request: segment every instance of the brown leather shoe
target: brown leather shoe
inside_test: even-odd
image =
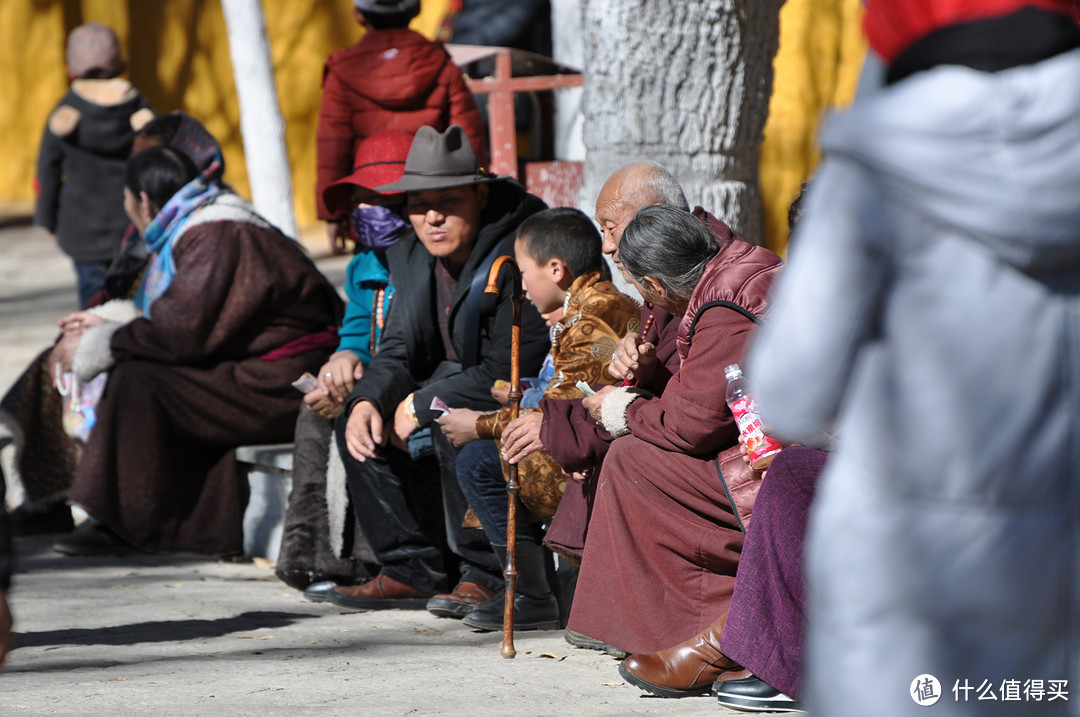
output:
[[[423,609],[432,595],[415,589],[380,573],[371,580],[360,585],[335,587],[326,594],[328,601],[341,607],[370,610],[389,609]]]
[[[460,619],[474,607],[480,603],[494,596],[494,591],[482,585],[470,582],[460,582],[451,593],[434,595],[426,604],[426,610],[438,616]]]
[[[662,697],[681,697],[706,694],[720,675],[728,671],[742,671],[742,667],[723,654],[719,648],[720,637],[727,617],[726,613],[702,632],[686,641],[667,649],[652,653],[631,655],[618,667],[622,677],[632,684],[652,694]]]

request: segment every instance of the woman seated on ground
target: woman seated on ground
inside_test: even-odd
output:
[[[235,462],[234,449],[242,444],[290,441],[298,407],[291,381],[306,371],[317,370],[336,341],[332,328],[341,318],[341,303],[332,287],[304,255],[301,248],[260,217],[247,202],[220,184],[201,181],[189,157],[163,146],[134,155],[126,170],[125,209],[153,254],[136,302],[144,307],[144,316],[125,323],[107,322],[89,312],[74,315],[86,327],[71,365],[82,382],[109,369],[109,383],[97,408],[97,423],[84,450],[69,498],[92,518],[55,544],[65,554],[113,552],[128,544],[147,550],[192,552],[215,555],[242,552],[242,519],[247,491]]]
[[[336,350],[317,373],[318,385],[305,393],[295,431],[292,486],[275,574],[285,583],[304,592],[307,599],[325,601],[325,593],[337,585],[352,585],[368,576],[375,559],[355,523],[346,488],[344,469],[332,430],[333,420],[342,410],[348,396],[377,351],[394,293],[385,252],[407,232],[409,225],[402,213],[404,192],[376,192],[373,187],[394,183],[402,177],[413,134],[394,130],[372,134],[357,145],[353,173],[327,186],[323,193],[324,204],[333,212],[348,212],[357,251],[347,267],[345,289],[348,300]]]
[[[55,357],[74,350],[83,329],[76,313],[57,320],[62,330],[55,344],[38,355],[0,400],[0,421],[9,425],[17,440],[15,465],[25,499],[11,516],[15,535],[70,531],[73,527],[71,512],[65,502],[77,468],[81,442],[64,430],[62,398],[56,387]],[[154,118],[136,133],[132,154],[157,146],[170,146],[192,159],[206,183],[220,183],[225,164],[218,143],[199,121],[181,111]],[[128,319],[135,314],[131,301],[144,271],[149,254],[133,225],[129,225],[120,254],[106,273],[105,288],[90,300],[91,312],[116,319],[122,314]]]

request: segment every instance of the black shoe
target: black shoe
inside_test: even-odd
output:
[[[736,710],[758,712],[806,712],[801,703],[781,693],[754,675],[738,680],[718,681],[713,684],[712,694],[716,696],[719,703]]]
[[[624,659],[630,654],[626,651],[609,644],[567,628],[564,631],[564,638],[566,642],[576,647],[604,652],[617,659]]]
[[[560,628],[558,604],[554,595],[549,593],[548,597],[539,599],[520,594],[515,594],[514,607],[514,631],[543,630],[556,630]],[[474,629],[484,631],[500,631],[503,627],[505,596],[505,591],[501,591],[492,597],[473,607],[462,619],[463,624]]]
[[[67,535],[59,537],[54,543],[54,550],[64,555],[73,556],[123,555],[133,552],[133,547],[124,541],[105,525],[89,518]]]
[[[309,584],[303,591],[303,597],[307,600],[313,602],[329,602],[328,594],[334,588],[339,586],[339,582],[332,580],[326,580]]]
[[[461,619],[472,610],[496,594],[494,590],[480,584],[466,581],[462,581],[449,593],[437,594],[427,602],[426,609],[436,616],[457,619]]]
[[[32,509],[25,503],[12,510],[10,517],[13,536],[25,536],[62,533],[68,533],[74,528],[74,524],[70,507],[63,503],[58,503],[44,508]]]

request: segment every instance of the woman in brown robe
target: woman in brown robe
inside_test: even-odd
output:
[[[291,381],[306,371],[317,370],[337,340],[331,327],[341,322],[341,302],[333,288],[304,255],[300,247],[259,216],[247,202],[220,185],[204,184],[184,156],[165,147],[137,154],[129,163],[124,205],[154,255],[136,302],[143,306],[144,316],[125,323],[104,323],[89,316],[71,368],[82,381],[108,368],[109,381],[70,493],[71,501],[85,509],[92,519],[55,543],[58,551],[73,555],[114,551],[124,543],[154,551],[181,551],[215,555],[238,553],[242,548],[242,516],[248,492],[235,464],[234,449],[242,444],[290,441],[299,405]]]
[[[12,514],[12,527],[16,535],[43,532],[65,532],[72,529],[71,511],[65,503],[77,468],[82,442],[68,434],[63,427],[63,398],[57,390],[53,353],[66,340],[77,343],[77,336],[62,332],[55,343],[38,355],[0,400],[0,423],[5,423],[16,439],[15,463],[17,476],[24,493],[24,502]],[[136,133],[132,152],[136,153],[150,147],[166,145],[178,150],[191,159],[206,182],[220,182],[224,172],[224,163],[219,144],[198,120],[182,111],[156,117]],[[148,253],[134,226],[129,224],[119,255],[107,272],[105,288],[90,301],[91,310],[106,318],[126,313],[122,304],[129,304],[141,279]]]
[[[741,525],[717,472],[716,455],[737,445],[737,428],[725,401],[724,366],[739,362],[755,321],[765,310],[767,290],[782,262],[775,254],[737,239],[721,244],[691,213],[658,205],[641,210],[626,229],[619,249],[623,263],[644,298],[682,317],[677,342],[682,364],[674,376],[656,361],[652,345],[623,340],[615,367],[632,373],[644,390],[606,387],[583,403],[615,438],[601,469],[569,625],[569,629],[631,653],[655,651],[698,633],[728,609],[743,539]]]

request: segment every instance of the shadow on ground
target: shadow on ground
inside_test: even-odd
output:
[[[209,620],[190,619],[171,621],[154,621],[104,628],[78,628],[12,633],[12,649],[53,645],[71,646],[80,645],[99,645],[116,646],[143,643],[181,641],[222,636],[233,633],[292,625],[302,619],[318,617],[312,614],[256,611],[243,613],[232,617]]]

